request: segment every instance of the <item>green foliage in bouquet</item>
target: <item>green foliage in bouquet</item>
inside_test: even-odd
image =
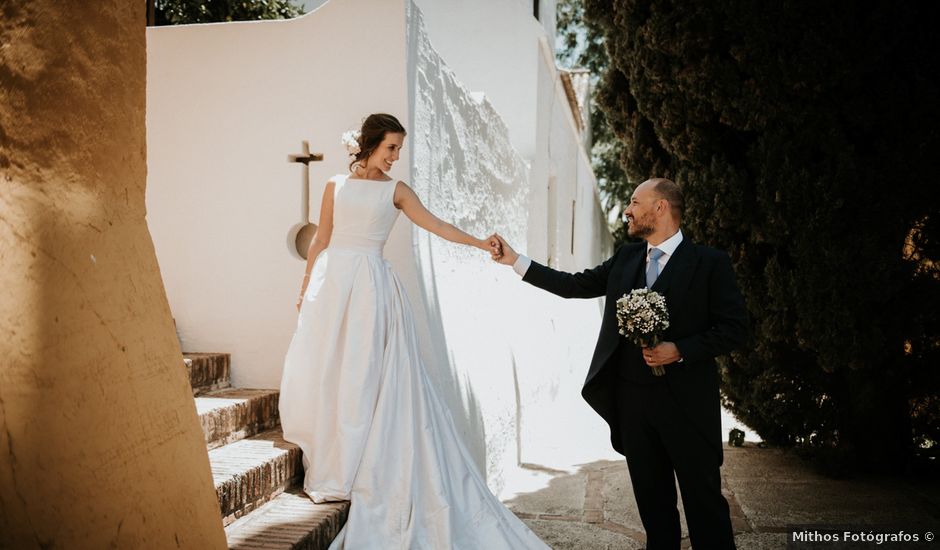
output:
[[[940,435],[940,197],[937,180],[940,169],[940,95],[935,3],[788,2],[627,0],[584,0],[585,18],[602,31],[610,61],[596,98],[614,132],[625,143],[621,161],[633,183],[654,175],[673,178],[685,187],[687,210],[684,229],[692,238],[730,251],[752,320],[753,338],[750,346],[722,363],[725,405],[769,443],[797,446],[824,456],[858,456],[862,466],[895,466],[936,451]]]

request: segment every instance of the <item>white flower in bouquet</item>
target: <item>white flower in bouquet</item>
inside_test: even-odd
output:
[[[642,347],[656,347],[669,325],[669,317],[664,296],[647,288],[634,289],[634,290],[617,300],[617,315],[620,333],[635,344]],[[653,375],[662,376],[665,372],[662,366],[657,366],[653,368]]]
[[[350,130],[343,133],[341,141],[348,151],[349,155],[355,156],[362,150],[358,141],[361,136],[361,131],[354,130]]]

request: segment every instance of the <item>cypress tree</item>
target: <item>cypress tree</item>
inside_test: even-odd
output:
[[[630,0],[585,0],[586,18],[603,32],[610,63],[597,96],[614,133],[624,142],[623,165],[635,183],[652,176],[672,177],[684,187],[687,207],[684,229],[693,239],[730,251],[752,320],[752,345],[722,362],[724,403],[768,442],[806,448],[843,466],[851,458],[869,466],[899,465],[917,454],[936,453],[940,432],[940,204],[936,185],[940,139],[938,110],[937,9],[933,3],[786,2]]]

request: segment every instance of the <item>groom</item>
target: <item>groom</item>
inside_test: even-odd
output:
[[[697,550],[735,549],[728,504],[721,493],[720,467],[723,459],[721,436],[718,372],[714,358],[730,351],[746,341],[746,313],[727,254],[689,241],[680,230],[683,208],[682,189],[669,179],[655,178],[638,185],[625,212],[629,235],[646,241],[621,246],[611,258],[595,268],[572,274],[553,270],[516,253],[500,236],[493,258],[512,267],[529,283],[565,298],[607,297],[600,334],[581,395],[610,425],[612,447],[626,457],[640,516],[647,534],[647,549],[679,550],[681,534],[675,485],[678,479],[692,546]],[[647,287],[665,296],[671,324],[661,343],[652,349],[638,347],[619,334],[615,300],[634,289]],[[664,366],[665,376],[653,376],[651,367]]]

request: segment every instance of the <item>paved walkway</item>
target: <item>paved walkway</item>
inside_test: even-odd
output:
[[[896,532],[900,529],[919,536],[921,543],[881,543],[860,541],[847,545],[802,542],[791,548],[866,548],[877,549],[904,548],[940,548],[938,541],[924,543],[925,533],[940,533],[940,480],[916,481],[882,478],[830,479],[816,472],[812,466],[792,453],[748,445],[741,448],[726,448],[722,471],[725,496],[730,504],[737,545],[740,550],[786,549],[792,526],[813,526],[802,528],[813,531],[825,525],[845,527],[861,533],[872,531]],[[643,549],[645,537],[636,508],[625,462],[604,460],[581,466],[576,473],[556,472],[546,488],[517,496],[506,502],[544,541],[557,550]],[[690,548],[683,515],[683,548]]]

